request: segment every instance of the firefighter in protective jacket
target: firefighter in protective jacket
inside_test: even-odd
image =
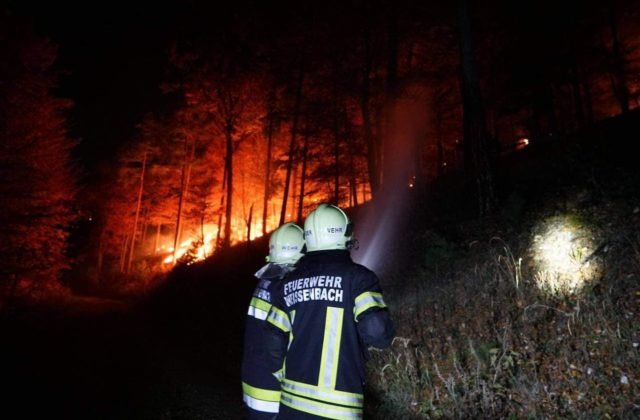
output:
[[[277,287],[267,320],[272,331],[266,344],[267,358],[272,362],[272,369],[277,369],[284,361],[280,410],[278,420],[311,418],[352,419],[362,417],[365,364],[368,346],[383,348],[389,346],[395,333],[377,277],[373,272],[351,260],[349,251],[351,247],[353,226],[345,213],[335,205],[321,204],[305,219],[304,230],[307,252],[295,267]]]
[[[294,265],[302,255],[304,245],[303,232],[301,228],[293,223],[286,223],[273,232],[269,241],[269,254],[267,258],[268,264],[261,268],[254,276],[260,279],[250,302],[245,328],[244,348],[241,372],[242,378],[243,400],[247,409],[249,420],[274,419],[278,412],[279,406],[281,385],[278,376],[273,374],[264,357],[265,328],[266,318],[271,306],[273,290],[288,272],[292,270]]]

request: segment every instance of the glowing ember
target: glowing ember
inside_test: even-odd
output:
[[[518,140],[515,145],[515,150],[521,150],[528,146],[529,144],[529,139],[527,138],[522,138]]]

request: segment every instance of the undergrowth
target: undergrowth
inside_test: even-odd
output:
[[[391,348],[381,351],[372,350],[368,368],[367,418],[637,418],[640,414],[640,239],[637,207],[633,213],[612,205],[592,211],[593,219],[603,221],[592,239],[601,245],[597,254],[584,256],[602,268],[592,271],[580,288],[567,290],[540,288],[535,282],[541,275],[527,252],[532,240],[522,230],[507,240],[487,236],[487,240],[453,245],[430,233],[428,239],[437,249],[424,248],[424,259],[407,273],[402,273],[403,285],[389,289],[388,298],[398,333]]]

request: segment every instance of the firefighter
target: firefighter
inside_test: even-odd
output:
[[[264,342],[265,322],[268,313],[271,306],[273,289],[293,267],[301,256],[304,248],[303,230],[297,225],[293,223],[286,223],[272,233],[269,240],[269,254],[266,259],[268,263],[254,274],[259,280],[249,305],[245,329],[244,348],[241,372],[242,378],[243,398],[249,418],[253,420],[274,419],[278,412],[280,397],[280,380],[266,366],[262,348]]]
[[[335,205],[322,204],[309,214],[304,223],[304,232],[307,252],[295,267],[276,288],[272,306],[267,319],[271,332],[264,346],[273,371],[284,361],[280,410],[278,420],[315,418],[350,419],[362,417],[365,364],[368,346],[384,348],[390,345],[395,333],[377,276],[373,272],[351,260],[350,251],[353,241],[353,226],[345,212]]]

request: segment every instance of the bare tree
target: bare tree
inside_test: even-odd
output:
[[[287,204],[291,179],[293,164],[296,148],[296,139],[298,128],[303,89],[305,71],[304,66],[301,62],[299,69],[298,77],[296,83],[296,89],[294,106],[293,110],[291,132],[288,156],[284,189],[283,195],[283,199],[280,216],[279,225],[284,223],[287,210]]]
[[[307,158],[309,147],[309,129],[307,126],[305,129],[301,159],[302,159],[301,175],[300,182],[300,190],[298,204],[297,220],[299,223],[303,221],[303,208],[305,193],[305,189],[307,166]]]
[[[270,90],[267,101],[267,126],[266,130],[267,144],[267,150],[265,158],[265,169],[264,192],[262,218],[262,234],[266,236],[267,230],[268,208],[269,198],[271,195],[271,166],[272,160],[273,138],[275,121],[276,91],[275,81]]]
[[[135,247],[136,241],[135,241],[137,233],[139,217],[141,208],[144,189],[144,182],[147,163],[148,152],[146,149],[143,153],[140,176],[140,182],[137,201],[132,233],[131,236],[132,240],[131,241],[126,272],[130,274],[134,255]]]
[[[622,113],[627,113],[629,109],[630,96],[627,81],[625,69],[625,61],[624,51],[621,44],[619,35],[616,12],[615,2],[611,1],[608,6],[608,17],[612,41],[610,64],[609,68],[611,84],[613,88],[614,94],[619,103]]]

